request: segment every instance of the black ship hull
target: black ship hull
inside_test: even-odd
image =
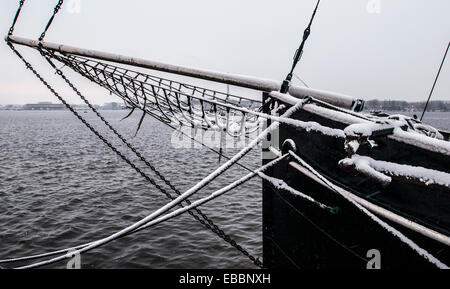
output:
[[[302,269],[353,268],[357,269],[374,268],[438,268],[399,238],[381,226],[357,207],[331,188],[318,181],[312,174],[296,169],[289,164],[296,161],[291,158],[278,163],[267,171],[267,175],[284,181],[291,187],[310,196],[320,202],[337,209],[333,213],[289,192],[275,188],[267,181],[263,181],[263,247],[264,263],[267,268],[298,268]],[[421,184],[394,179],[388,186],[382,186],[372,178],[346,171],[339,167],[338,162],[348,156],[344,148],[344,139],[298,129],[281,123],[279,130],[279,144],[288,139],[294,140],[297,155],[307,162],[319,173],[344,190],[381,208],[445,236],[449,236],[450,220],[450,195],[448,188]],[[379,160],[449,172],[450,156],[400,142],[386,137],[379,137],[376,148],[361,147],[358,154]],[[380,219],[399,231],[422,248],[445,264],[450,264],[450,250],[449,246],[428,236],[419,230],[408,228],[382,215]],[[304,121],[313,121],[331,128],[343,129],[349,125],[302,109],[295,113],[292,118]],[[374,251],[380,253],[377,257]]]

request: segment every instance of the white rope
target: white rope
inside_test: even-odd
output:
[[[243,149],[226,162],[213,172],[182,194],[164,206],[137,222],[108,237],[95,241],[80,249],[79,253],[95,248],[109,242],[134,230],[166,212],[187,198],[194,194],[229,168],[247,154],[252,149],[259,144],[262,140],[266,138],[269,133],[279,127],[279,123],[275,121]],[[287,110],[281,117],[288,118],[301,107],[307,101],[303,100],[299,100],[296,104]],[[59,261],[60,260],[69,257],[64,255],[53,259],[22,267],[20,268],[32,268],[33,265],[39,266]]]
[[[415,251],[421,256],[441,269],[449,269],[449,267],[436,258],[424,249],[419,246],[399,231],[380,219],[364,207],[340,191],[338,186],[335,185],[314,169],[307,163],[296,154],[291,151],[288,152],[299,162],[329,186],[336,192],[350,202],[361,211],[368,216],[382,227],[392,234],[398,238],[404,243],[410,247]]]
[[[298,196],[318,206],[323,209],[325,209],[331,212],[335,209],[331,207],[320,202],[316,200],[310,196],[303,193],[289,186],[287,183],[280,179],[272,177],[270,177],[261,172],[257,174],[263,179],[267,181],[272,184],[275,188],[283,190],[285,190],[296,196]]]
[[[56,255],[62,253],[79,249],[88,245],[92,243],[93,242],[88,242],[90,243],[84,243],[84,244],[73,247],[45,253],[41,254],[26,256],[14,258],[0,260],[0,264],[3,263],[8,263],[22,261],[37,259],[39,259],[45,257]],[[281,104],[279,107],[274,110],[274,112],[276,112],[281,109],[285,109],[285,105]],[[185,134],[184,132],[180,131],[178,132]]]
[[[275,159],[263,166],[228,185],[212,193],[208,196],[191,203],[190,205],[176,210],[162,216],[158,218],[154,217],[145,224],[134,229],[131,233],[134,233],[149,227],[156,225],[165,221],[171,219],[212,200],[218,197],[240,185],[246,182],[258,174],[277,163],[286,157],[288,153]],[[122,236],[116,233],[109,237],[74,247],[67,249],[60,250],[44,254],[5,260],[1,260],[0,263],[34,259],[38,258],[76,250],[76,253],[80,254],[100,246],[106,243],[101,241],[108,239],[112,236],[117,235],[116,237],[106,241],[109,242]],[[64,255],[51,259],[16,268],[19,269],[29,269],[57,262],[66,258],[70,258],[69,254],[64,254]],[[139,223],[143,220],[148,218],[147,217],[135,223],[135,224]],[[128,227],[132,227],[133,225]]]

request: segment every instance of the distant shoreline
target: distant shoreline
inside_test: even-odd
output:
[[[363,108],[367,111],[379,110],[380,111],[398,111],[419,112],[423,112],[426,102],[412,102],[393,100],[370,100],[365,102],[365,107]],[[434,101],[430,101],[427,108],[427,112],[431,112],[435,111],[442,112],[450,112],[450,101],[444,101],[436,100]]]
[[[69,109],[65,105],[61,103],[43,102],[37,102],[39,103],[34,103],[22,105],[13,104],[5,105],[0,105],[0,110],[28,111],[63,111]],[[127,108],[123,104],[115,102],[109,102],[111,103],[106,103],[102,105],[93,105],[94,109],[105,110],[123,110]],[[82,111],[90,110],[89,106],[85,104],[70,104],[71,107],[76,110],[84,110]]]
[[[418,112],[422,112],[425,106],[425,102],[411,102],[395,100],[369,100],[365,102],[364,111],[395,111]],[[47,102],[47,103],[30,104],[20,105],[11,104],[7,105],[0,105],[0,110],[9,110],[40,111],[57,111],[68,110],[63,104],[55,104]],[[431,112],[435,111],[440,112],[450,112],[450,101],[433,100],[428,104],[427,111]],[[124,110],[126,109],[123,104],[113,102],[102,105],[93,105],[96,109],[105,110]],[[90,110],[89,106],[77,104],[71,104],[77,110]]]

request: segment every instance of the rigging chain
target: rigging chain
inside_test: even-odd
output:
[[[25,64],[27,68],[31,70],[36,77],[71,111],[79,120],[112,150],[148,181],[172,200],[175,199],[172,195],[159,185],[151,178],[140,169],[108,141],[80,115],[75,111],[73,107],[62,98],[31,65],[15,48],[9,41],[8,45],[12,50]],[[202,216],[206,217],[207,223],[197,215],[190,211],[189,212],[192,216],[203,225],[215,233],[220,237],[246,256],[256,265],[261,268],[263,267],[261,261],[253,256],[235,241],[216,225],[200,211]],[[80,97],[81,94],[70,82],[63,74],[61,70],[57,69],[57,74],[61,76],[75,91]],[[145,160],[146,164],[151,164]],[[146,159],[141,156],[138,158]]]
[[[57,4],[54,9],[53,14],[50,18],[44,30],[41,34],[39,38],[39,41],[43,41],[43,40],[45,37],[46,33],[48,30],[54,19],[56,15],[59,11],[63,3],[63,0],[59,0]]]
[[[56,66],[44,52],[43,55],[50,64],[63,79],[74,91],[89,107],[102,121],[132,152],[143,162],[167,185],[178,195],[181,195],[181,192],[168,180],[134,147],[101,115],[62,72]],[[258,259],[251,255],[241,246],[221,229],[207,216],[199,209],[195,208],[196,213],[209,223],[207,224],[191,211],[188,211],[195,219],[216,234],[250,259],[254,263],[261,268],[263,266]],[[192,202],[186,198],[186,202],[189,206]],[[172,201],[174,198],[166,194]]]
[[[117,154],[123,159],[133,168],[169,198],[173,200],[175,198],[163,188],[158,185],[155,181],[150,178],[122,154],[105,139],[76,112],[37,72],[23,57],[14,47],[11,43],[7,42],[9,46],[14,52],[41,81],[60,101],[96,135]],[[138,158],[142,161],[162,180],[175,192],[179,195],[182,193],[174,186],[146,159],[120,134],[109,124],[87,100],[62,73],[41,50],[41,54],[46,57],[49,62],[56,70],[58,75],[60,75],[66,82],[80,97],[96,114],[115,135],[119,137],[123,143],[133,151]],[[187,211],[191,215],[204,226],[209,229],[250,259],[254,264],[263,269],[263,265],[259,258],[254,257],[221,229],[199,209],[195,207],[195,211],[203,218],[203,220],[192,211]],[[53,12],[53,13],[39,39],[39,42],[43,40],[47,31],[52,23],[54,18],[59,11],[63,3],[63,0],[59,0]],[[8,35],[12,35],[17,20],[25,0],[21,0]],[[187,205],[191,204],[190,200],[186,200]]]
[[[17,10],[12,24],[9,30],[8,35],[9,36],[11,36],[13,33],[15,25],[17,21],[19,15],[21,11],[23,5],[25,1],[26,0],[20,0],[19,5],[19,6],[18,10]]]

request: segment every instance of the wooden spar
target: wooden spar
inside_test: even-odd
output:
[[[277,81],[235,74],[230,74],[207,70],[169,64],[116,54],[86,49],[65,45],[35,40],[14,36],[7,36],[4,40],[20,45],[36,48],[40,46],[46,49],[86,57],[128,65],[149,69],[186,76],[252,89],[266,92],[279,91],[281,87],[281,82]],[[292,85],[289,90],[289,94],[295,97],[300,98],[311,96],[321,100],[340,107],[357,111],[361,111],[364,103],[361,99],[357,99],[350,96],[326,91]]]

